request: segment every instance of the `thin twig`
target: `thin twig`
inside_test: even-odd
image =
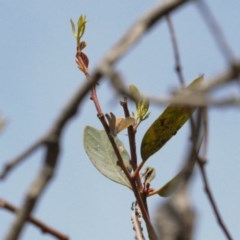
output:
[[[202,160],[205,160],[206,162],[207,157],[208,147],[209,131],[209,127],[208,114],[208,110],[205,106],[203,109],[203,130],[204,134],[203,139],[203,146],[202,150],[203,148],[202,155]]]
[[[179,179],[177,188],[172,196],[168,198],[167,202],[160,207],[157,214],[156,223],[158,227],[159,234],[161,239],[192,239],[193,231],[194,227],[195,217],[194,211],[189,202],[187,191],[188,186],[190,182],[191,177],[193,173],[193,167],[197,161],[197,157],[201,144],[201,111],[198,109],[197,113],[192,120],[191,129],[191,146],[187,152],[187,156],[182,169],[182,173],[180,179]]]
[[[152,10],[137,21],[135,25],[132,26],[113,48],[109,50],[109,51],[96,69],[92,72],[91,77],[87,76],[87,80],[82,88],[80,88],[66,107],[65,107],[62,115],[57,122],[58,122],[58,128],[60,128],[64,125],[66,121],[76,113],[78,106],[81,101],[86,95],[90,89],[96,85],[103,75],[109,75],[106,74],[111,66],[117,62],[133,45],[143,37],[145,33],[151,29],[154,25],[168,13],[175,11],[186,3],[191,0],[173,0],[171,1],[162,3],[158,6],[153,8]]]
[[[185,164],[186,180],[185,181],[189,182],[189,178],[191,177],[193,169],[193,167],[195,164],[197,160],[197,157],[201,147],[202,141],[201,135],[202,129],[202,123],[201,125],[202,117],[202,109],[200,108],[196,110],[195,120],[193,115],[190,119],[191,138],[192,146],[189,151],[186,163]]]
[[[136,184],[135,180],[139,178],[135,176],[133,177],[135,178],[131,177],[131,176],[124,164],[122,160],[121,156],[113,138],[112,138],[111,134],[108,134],[109,139],[117,156],[120,165],[125,174],[129,180],[133,191],[140,208],[144,218],[150,239],[153,240],[157,239],[157,236],[150,220],[147,207],[146,200],[146,196],[143,196],[140,192],[141,188],[139,188],[139,185],[138,180]],[[104,70],[104,75],[111,79],[111,82],[118,82],[119,84],[123,83],[123,82],[119,74],[106,64]],[[102,121],[100,117],[101,122],[102,122],[104,127],[105,129],[104,120],[103,118]],[[105,128],[106,132],[108,133],[109,129]],[[130,113],[125,113],[128,114]]]
[[[97,73],[96,79],[87,83],[82,87],[78,91],[68,103],[59,116],[46,136],[44,143],[46,148],[46,155],[43,166],[40,170],[38,175],[29,189],[23,204],[16,216],[16,218],[7,235],[7,240],[13,240],[17,239],[21,232],[24,225],[24,223],[31,212],[34,208],[44,190],[48,184],[54,174],[56,166],[58,162],[59,148],[59,143],[61,136],[61,134],[66,124],[77,112],[78,106],[79,104],[88,92],[91,87],[94,86],[98,79],[97,78],[101,76]]]
[[[131,160],[131,164],[133,168],[134,172],[136,170],[137,166],[137,162],[136,145],[136,141],[135,136],[136,131],[134,129],[132,125],[128,128],[128,134],[130,150]],[[124,113],[126,118],[130,117],[130,111],[129,113],[127,98],[124,98],[124,100],[120,102],[120,103],[123,108]],[[120,78],[118,75],[118,79]],[[115,81],[117,80],[112,80]]]
[[[157,22],[163,18],[168,14],[178,9],[178,8],[191,1],[192,0],[172,0],[170,1],[165,1],[161,2],[158,6],[156,6],[136,22],[119,41],[109,52],[106,56],[102,62],[104,64],[109,64],[111,65],[115,63],[133,46],[143,37],[145,33],[151,29]]]
[[[174,0],[170,1],[167,1],[156,7],[138,21],[108,53],[101,63],[93,72],[90,79],[81,87],[67,104],[58,117],[52,128],[46,135],[47,143],[41,144],[46,147],[46,157],[44,161],[44,164],[40,170],[39,174],[30,188],[23,204],[17,215],[13,225],[10,229],[6,239],[9,240],[14,240],[18,238],[25,222],[34,208],[45,188],[54,174],[56,165],[57,165],[61,138],[63,130],[66,125],[72,117],[76,115],[79,105],[92,87],[98,82],[103,75],[104,71],[106,65],[111,67],[114,64],[132,47],[144,36],[146,32],[150,30],[157,22],[167,14],[175,10],[189,1],[185,0]],[[211,87],[208,86],[208,90],[224,83],[228,83],[230,79],[238,77],[240,67],[236,68],[229,70],[228,74],[217,79],[217,83],[213,83]],[[149,234],[152,239],[156,239],[148,214],[143,212],[143,216],[149,228]],[[141,196],[137,194],[136,197],[142,210],[144,205]]]
[[[24,224],[28,217],[31,213],[43,192],[52,178],[54,174],[58,161],[59,150],[60,148],[59,144],[63,130],[67,123],[77,112],[78,107],[80,103],[89,91],[97,82],[101,76],[101,74],[95,74],[95,78],[92,80],[87,82],[84,86],[80,88],[70,101],[67,104],[55,122],[50,130],[46,135],[45,141],[46,155],[43,166],[41,168],[38,175],[35,179],[32,185],[29,189],[26,196],[21,208],[18,212],[14,221],[7,234],[6,240],[13,240],[17,239],[22,231]]]
[[[91,100],[93,100],[94,104],[98,114],[102,114],[103,113],[100,105],[99,100],[97,96],[96,88],[97,84],[96,84],[92,87],[91,92]],[[86,69],[84,73],[88,81],[92,78],[91,77],[88,71],[88,69],[86,66],[85,69]]]
[[[147,219],[146,222],[147,227],[153,239],[157,236],[154,229],[151,223],[149,218],[149,214],[147,202],[147,197],[145,193],[142,193],[143,187],[140,176],[139,171],[135,171],[139,168],[138,167],[143,165],[143,162],[138,165],[137,159],[136,144],[136,132],[131,125],[128,129],[128,133],[129,143],[131,155],[131,163],[133,167],[134,173],[132,176],[132,181],[134,182],[135,180],[136,184],[136,189],[138,192],[135,196],[137,195],[142,199],[142,203],[139,206],[144,215],[144,219]],[[129,117],[130,115],[128,107],[126,97],[124,102],[122,100],[121,104],[124,110],[125,116],[125,117]],[[117,75],[119,79],[120,78],[119,74],[114,74]],[[141,194],[139,196],[139,191]],[[134,190],[135,192],[135,188],[133,188]],[[112,80],[115,81],[117,80]]]
[[[24,201],[21,208],[17,211],[16,216],[12,225],[9,230],[5,239],[8,240],[14,240],[18,239],[22,231],[24,225],[31,213],[37,203],[40,199],[40,197],[54,174],[56,166],[58,162],[59,146],[58,141],[51,141],[53,142],[48,142],[46,145],[46,155],[44,163],[39,172],[39,174],[35,179],[33,183],[30,187],[27,193]]]
[[[140,209],[141,209],[142,214],[147,228],[148,234],[150,240],[157,240],[157,235],[149,217],[148,211],[147,211],[145,202],[140,194],[138,190],[138,187],[135,185],[133,189],[134,193],[135,196]]]
[[[34,225],[40,229],[43,233],[47,233],[55,237],[60,240],[68,240],[69,238],[68,236],[51,227],[43,222],[32,216],[29,216],[27,220]],[[13,205],[5,200],[4,200],[0,198],[0,207],[5,209],[13,213],[15,213],[19,211],[20,210]]]
[[[7,162],[3,168],[1,173],[0,174],[0,180],[3,180],[15,167],[21,163],[35,151],[43,144],[44,140],[45,139],[41,138],[27,148],[24,152],[20,154],[15,158]]]
[[[204,188],[208,198],[211,206],[212,206],[214,213],[220,226],[228,240],[232,240],[230,233],[224,223],[216,204],[211,190],[208,182],[206,173],[205,168],[206,160],[205,155],[203,160],[200,156],[199,158],[199,154],[195,154],[195,157],[197,161],[198,165],[200,169],[201,176],[203,180]],[[204,136],[202,137],[206,138],[207,136],[207,134],[206,129],[207,131],[206,124],[207,121],[206,116],[206,110],[202,109],[201,110],[202,114],[201,119],[203,127],[204,132]],[[194,128],[194,122],[192,125],[192,128]],[[201,125],[201,123],[199,123],[195,126]]]
[[[167,24],[169,29],[171,40],[173,48],[174,57],[175,61],[175,69],[180,81],[181,87],[184,87],[185,83],[184,77],[183,75],[181,63],[179,51],[178,45],[176,37],[176,35],[172,21],[170,15],[166,15]]]
[[[226,60],[230,67],[234,60],[234,56],[233,52],[230,47],[226,40],[226,39],[217,21],[213,15],[213,14],[209,8],[204,0],[197,0],[199,1],[195,1],[198,6],[199,12],[201,13],[202,17],[202,18],[206,23],[210,30],[215,41],[217,46],[218,46],[219,50],[222,54]]]
[[[111,135],[109,127],[106,122],[103,114],[98,114],[98,117],[102,124],[106,132],[110,142],[116,155],[118,160],[118,164],[121,168],[128,179],[131,183],[131,176],[129,172],[127,167],[125,166],[124,162],[117,145],[112,134]]]
[[[101,62],[100,64],[93,72],[89,81],[85,81],[85,83],[76,93],[66,106],[63,111],[60,115],[56,122],[57,128],[60,129],[64,126],[66,121],[73,116],[76,112],[79,104],[89,91],[100,79],[105,71],[106,67],[115,63],[142,37],[148,31],[161,19],[167,14],[175,10],[189,1],[190,0],[175,0],[173,1],[165,2],[154,8],[148,13],[144,16],[134,25],[127,32],[114,47],[110,50],[106,56]],[[228,75],[229,76],[222,76],[220,83],[221,82],[231,79],[233,77]],[[238,69],[240,68],[240,62],[239,64]],[[234,73],[234,78],[236,75],[234,71]],[[232,71],[230,75],[233,75]]]
[[[145,221],[149,236],[150,240],[157,240],[157,236],[150,220],[148,212],[146,208],[145,200],[144,202],[141,193],[140,195],[139,188],[135,182],[135,178],[132,178],[126,167],[124,163],[114,140],[109,131],[108,125],[106,124],[105,119],[103,115],[100,115],[98,116],[103,125],[111,143],[115,153],[118,159],[118,163],[124,172],[130,183],[133,191],[142,213]]]
[[[213,196],[212,192],[210,188],[205,170],[205,166],[206,160],[204,159],[202,160],[199,156],[198,159],[198,164],[203,181],[204,185],[204,188],[207,196],[209,200],[211,206],[217,219],[218,223],[222,230],[228,240],[233,240],[229,231],[224,223],[224,222],[217,207],[216,203]]]
[[[151,103],[159,105],[176,104],[180,105],[197,106],[203,106],[201,107],[210,106],[216,107],[231,106],[239,106],[240,102],[240,98],[237,96],[230,96],[220,100],[214,99],[209,98],[208,94],[212,91],[219,88],[231,83],[240,75],[240,59],[233,63],[234,67],[230,67],[223,72],[211,78],[207,81],[202,82],[197,88],[193,90],[189,90],[181,89],[175,92],[173,95],[174,96],[162,98],[149,96],[148,95],[142,96],[146,99],[149,99]],[[128,96],[131,100],[135,98],[129,93],[128,89],[123,82],[119,81],[110,81],[116,91],[123,95]],[[103,73],[107,76],[109,76],[110,66],[105,65]]]
[[[124,164],[118,149],[114,140],[112,136],[109,132],[108,126],[105,126],[106,124],[103,117],[99,116],[99,117],[108,135],[110,141],[116,154],[118,159],[118,163],[121,167],[124,172],[130,183],[135,196],[140,209],[143,215],[146,225],[148,231],[149,237],[152,240],[157,240],[157,236],[150,220],[147,207],[145,200],[146,200],[142,194],[140,194],[141,188],[141,183],[140,185],[136,179],[140,181],[138,177],[131,177],[131,176],[126,167]],[[109,69],[107,77],[108,76],[112,81],[116,81],[116,79],[120,80],[120,75],[113,71],[114,70]],[[130,114],[128,113],[127,113],[125,114]]]
[[[188,95],[183,94],[182,96],[180,91],[178,95],[179,96],[172,95],[174,96],[164,97],[163,98],[157,97],[147,97],[151,102],[153,104],[160,106],[165,106],[171,104],[178,105],[182,105],[200,107],[204,107],[221,108],[221,109],[225,107],[237,107],[237,109],[240,105],[240,96],[231,96],[220,99],[214,99],[206,98],[206,96],[202,94],[198,94],[194,91],[192,92]]]
[[[133,126],[130,126],[128,129],[128,137],[129,141],[130,153],[131,158],[130,162],[133,168],[133,172],[134,170],[134,173],[138,166],[137,158],[136,143],[136,130],[134,130]],[[123,108],[125,115],[125,117],[129,117],[130,115],[129,109],[128,108],[127,99],[125,99],[125,100],[121,102],[121,104]],[[139,172],[133,177],[135,178],[137,183],[138,189],[142,189],[142,183],[140,177]]]
[[[203,119],[204,139],[204,159],[200,159],[198,155],[196,155],[198,164],[199,165],[201,174],[204,184],[205,191],[209,199],[211,205],[214,211],[216,217],[221,228],[226,235],[227,239],[231,240],[232,238],[221,217],[218,209],[215,202],[207,180],[205,169],[204,167],[206,162],[207,140],[208,126],[207,113],[205,108],[205,112],[203,109],[203,117],[199,115],[199,119]],[[207,23],[211,28],[216,41],[218,44],[221,51],[227,60],[230,65],[233,63],[233,55],[230,48],[228,46],[221,31],[206,4],[202,1],[197,1],[200,5],[199,9],[200,9],[204,19],[209,22]],[[179,50],[178,50],[176,38],[173,26],[170,18],[167,15],[167,20],[172,40],[175,59],[176,69],[180,82],[183,87],[184,83],[184,79],[182,74],[180,61]],[[195,129],[193,118],[190,119],[192,132],[192,136],[196,139],[195,132],[194,127]],[[193,146],[196,146],[196,140],[193,139]],[[201,123],[199,122],[196,126],[200,127]],[[207,106],[210,104],[206,104]],[[194,96],[191,97],[194,98]]]

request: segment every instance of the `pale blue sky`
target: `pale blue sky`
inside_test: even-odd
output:
[[[145,1],[129,0],[115,1],[111,0],[101,1],[34,1],[24,0],[22,1],[0,1],[0,28],[1,32],[0,45],[1,52],[0,69],[0,110],[9,123],[0,137],[0,158],[1,168],[5,161],[15,156],[47,131],[62,108],[78,87],[84,83],[84,77],[75,64],[75,40],[71,34],[70,18],[76,21],[81,14],[87,15],[88,22],[84,39],[88,45],[86,49],[90,62],[90,70],[94,67],[119,38],[141,15],[159,2],[151,0]],[[34,211],[34,215],[59,230],[69,235],[71,239],[83,239],[87,240],[98,239],[113,240],[134,239],[130,218],[133,195],[127,188],[110,181],[97,172],[83,151],[82,136],[84,126],[89,125],[100,128],[94,106],[87,98],[80,108],[78,116],[71,121],[64,133],[62,154],[55,178]],[[240,164],[239,132],[240,128],[240,113],[238,108],[211,109],[209,113],[210,119],[209,160],[207,171],[213,192],[224,219],[235,240],[240,234],[240,216],[239,212],[240,204],[239,176]],[[126,55],[117,66],[128,84],[133,83],[146,93],[164,97],[173,89],[179,85],[174,69],[174,60],[168,31],[165,22],[161,22]],[[194,5],[192,4],[176,12],[173,17],[179,43],[184,75],[188,83],[203,72],[207,79],[226,68],[226,63],[219,52],[211,36]],[[152,184],[158,188],[173,176],[181,165],[187,145],[188,125],[146,164],[157,168],[157,177]],[[11,174],[5,181],[0,183],[0,197],[5,199],[18,206],[22,203],[24,194],[37,173],[42,162],[43,152],[38,150]],[[212,239],[225,239],[217,224],[205,195],[197,167],[191,188],[191,199],[198,215],[195,236],[195,240]],[[224,2],[213,0],[211,6],[236,56],[240,56],[239,3],[235,0]],[[105,112],[114,112],[121,116],[121,110],[114,98],[114,92],[106,81],[99,86],[99,96]],[[53,239],[50,235],[42,235],[39,229],[27,224],[21,239]],[[0,209],[0,240],[3,238],[13,219],[12,214]],[[161,112],[162,108],[151,107],[151,117],[143,124],[138,134],[139,145],[144,132],[151,123]],[[235,85],[223,91],[218,91],[215,95],[239,94],[239,88]],[[166,200],[154,196],[149,202],[151,213],[154,217],[154,211],[157,204]],[[123,141],[127,139],[124,134],[118,135]]]

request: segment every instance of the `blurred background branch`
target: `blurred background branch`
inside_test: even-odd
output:
[[[39,170],[38,174],[35,178],[24,197],[22,205],[18,208],[14,207],[5,201],[1,200],[1,206],[10,211],[15,212],[16,216],[6,235],[6,240],[13,240],[18,239],[26,222],[30,221],[42,228],[44,232],[53,232],[53,230],[46,230],[48,227],[38,223],[31,215],[37,205],[40,201],[42,195],[54,176],[59,162],[59,158],[62,148],[62,133],[72,118],[76,116],[79,108],[93,86],[107,77],[117,93],[133,98],[129,93],[127,88],[119,71],[115,69],[114,65],[125,55],[161,20],[166,19],[169,27],[175,59],[175,69],[179,79],[181,87],[175,91],[168,97],[163,98],[151,96],[145,96],[153,103],[159,105],[175,104],[196,106],[201,107],[226,107],[239,106],[240,102],[240,96],[229,96],[225,98],[216,99],[212,97],[211,93],[217,89],[225,87],[226,85],[238,83],[240,71],[240,61],[234,57],[233,53],[216,20],[213,16],[210,10],[204,1],[195,1],[199,10],[208,26],[220,51],[228,63],[228,68],[220,73],[216,76],[204,82],[199,88],[192,91],[187,91],[183,88],[184,82],[184,78],[176,36],[171,18],[170,17],[173,12],[178,9],[194,1],[180,0],[173,0],[169,1],[164,1],[144,15],[124,34],[114,47],[110,49],[102,60],[92,72],[89,78],[79,87],[74,95],[59,114],[49,131],[16,157],[7,162],[0,173],[1,180],[5,179],[11,171],[25,160],[40,147],[45,150],[45,154],[42,165]],[[199,148],[199,143],[202,138],[202,127],[203,117],[200,110],[198,117],[194,122],[195,126],[191,125],[192,146],[189,150],[189,155],[185,163],[186,174],[181,186],[176,193],[164,204],[160,206],[157,214],[156,221],[161,239],[168,240],[192,239],[196,215],[189,198],[188,189],[193,170],[189,170],[189,163],[192,167],[193,162],[198,162],[207,195],[220,225],[228,240],[232,238],[221,218],[208,183],[204,169],[206,164],[198,154]],[[58,239],[68,239],[64,234]]]

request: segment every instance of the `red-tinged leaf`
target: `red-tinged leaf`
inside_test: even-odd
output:
[[[86,68],[88,68],[89,60],[86,54],[82,52],[81,51],[80,56],[82,59],[84,63]]]

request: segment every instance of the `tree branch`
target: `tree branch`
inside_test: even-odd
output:
[[[204,188],[206,194],[209,200],[211,206],[216,217],[218,223],[223,232],[228,240],[233,240],[233,239],[222,218],[215,201],[211,190],[209,185],[205,169],[205,167],[204,167],[206,162],[205,159],[201,159],[198,155],[198,159],[197,160],[201,175],[203,180]]]
[[[121,57],[143,37],[145,33],[151,29],[157,22],[171,12],[182,6],[191,0],[172,0],[170,1],[165,1],[158,6],[154,8],[140,19],[128,31],[113,48],[109,51],[105,57],[95,69],[86,83],[81,87],[78,90],[59,115],[52,127],[47,133],[44,138],[39,140],[20,155],[13,162],[6,165],[1,176],[3,178],[16,166],[25,158],[35,151],[39,146],[44,146],[46,151],[45,155],[44,163],[39,172],[32,185],[29,189],[21,208],[17,212],[15,220],[7,235],[7,240],[13,240],[18,239],[25,222],[30,215],[43,192],[54,175],[59,159],[60,145],[62,133],[66,125],[72,117],[76,115],[78,108],[84,98],[108,70],[108,69],[113,70],[112,67]],[[232,68],[227,71],[222,75],[218,76],[215,80],[204,84],[196,92],[205,93],[210,91],[229,82],[239,76],[240,68],[240,62],[237,62],[232,65]],[[126,89],[121,89],[121,92],[127,93]],[[146,219],[150,223],[150,219]],[[136,197],[141,199],[138,195]]]
[[[23,227],[25,223],[29,217],[36,204],[40,199],[40,197],[54,174],[56,166],[58,162],[59,149],[59,145],[58,141],[53,141],[46,144],[46,156],[45,161],[42,167],[39,172],[39,174],[35,179],[32,185],[29,189],[27,193],[23,204],[21,208],[17,211],[15,220],[10,228],[8,234],[7,232],[6,240],[14,240],[18,239],[20,234],[21,234]]]
[[[3,180],[8,174],[13,169],[28,157],[35,151],[43,144],[43,139],[41,138],[27,148],[24,152],[20,154],[15,158],[10,161],[7,162],[3,168],[2,172],[0,174],[0,180]]]
[[[159,6],[155,7],[135,23],[118,42],[113,48],[109,50],[109,51],[104,58],[91,74],[90,73],[91,77],[87,76],[87,80],[83,86],[77,90],[73,97],[66,105],[53,125],[54,130],[51,131],[56,133],[55,134],[59,135],[68,120],[76,114],[80,103],[87,94],[97,83],[103,76],[107,72],[111,65],[115,64],[130,48],[134,46],[134,44],[142,38],[146,32],[150,30],[155,24],[167,14],[174,11],[184,4],[191,0],[172,0],[160,4]],[[21,161],[17,161],[17,164],[13,164],[14,166],[21,162],[24,158],[35,150],[35,146],[34,145],[29,154],[22,154],[17,157],[21,159]],[[10,167],[7,167],[16,159],[10,161],[6,165],[5,169],[6,169]],[[2,178],[6,176],[5,170],[4,170],[2,174],[0,175]],[[41,145],[41,139],[37,143],[37,147]],[[24,153],[28,151],[27,149]],[[13,167],[11,167],[11,171]]]
[[[104,63],[111,65],[115,63],[117,61],[133,46],[143,37],[145,33],[151,29],[157,22],[163,18],[168,14],[176,10],[180,7],[181,7],[188,2],[190,2],[190,0],[170,0],[168,1],[163,1],[157,6],[156,6],[150,11],[137,21],[127,32],[109,52],[104,59],[103,62]]]
[[[209,28],[215,41],[217,46],[218,46],[219,50],[222,54],[223,56],[226,60],[229,65],[231,65],[234,60],[234,55],[228,43],[227,42],[223,32],[222,31],[216,19],[215,18],[207,5],[204,0],[199,0],[197,1],[196,1],[199,11],[202,16],[202,18],[206,23],[206,24]]]
[[[55,229],[54,229],[43,222],[32,216],[29,216],[27,220],[28,221],[40,229],[43,233],[47,233],[55,237],[60,240],[68,240],[69,238],[68,236],[62,233]],[[1,207],[13,213],[16,213],[20,210],[17,208],[13,205],[5,200],[4,200],[0,198],[0,207]]]
[[[175,62],[175,70],[178,76],[179,80],[180,83],[183,88],[185,84],[184,76],[183,75],[181,63],[179,50],[177,40],[176,35],[172,21],[170,16],[168,14],[166,17],[167,23],[169,30],[172,44],[174,56]]]

